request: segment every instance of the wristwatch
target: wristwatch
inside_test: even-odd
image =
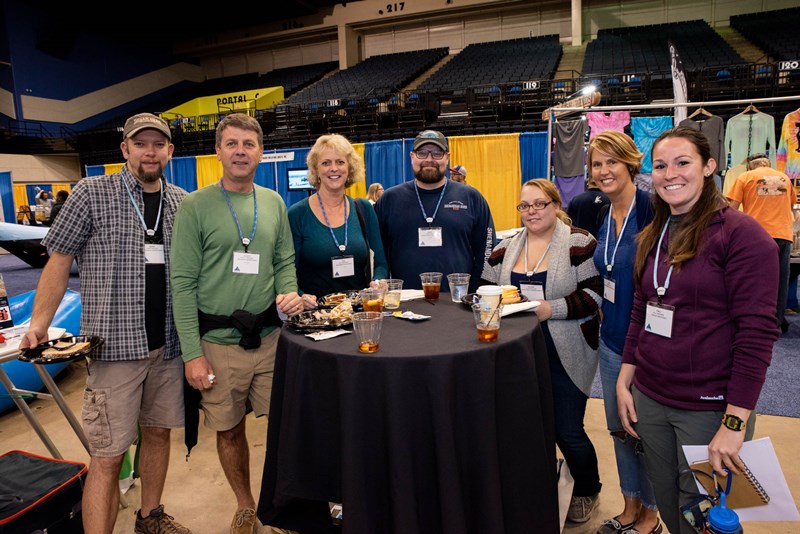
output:
[[[746,425],[745,421],[739,417],[735,415],[731,414],[725,414],[722,419],[722,424],[727,428],[734,431],[740,431],[744,429]]]

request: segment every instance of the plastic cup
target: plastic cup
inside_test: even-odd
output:
[[[443,274],[440,272],[425,272],[420,274],[420,277],[425,300],[432,302],[438,301],[441,287],[441,279]]]
[[[476,327],[478,340],[482,342],[493,342],[497,341],[499,337],[501,316],[502,310],[502,304],[492,308],[481,303],[477,303],[472,306]]]
[[[358,312],[353,314],[353,324],[358,344],[358,351],[365,353],[376,353],[379,349],[379,345],[383,315],[381,312],[367,311],[369,312]]]
[[[384,308],[388,310],[399,309],[401,294],[403,284],[403,280],[399,279],[386,279],[381,282],[385,282],[387,286],[386,292],[384,295]]]
[[[378,312],[382,312],[384,304],[384,290],[377,288],[370,288],[359,291],[359,293],[362,305],[363,311],[367,312],[371,311]]]
[[[452,301],[459,303],[463,300],[461,299],[468,294],[468,289],[470,277],[471,275],[467,273],[453,273],[447,275],[448,282]]]
[[[479,298],[479,302],[485,305],[486,307],[495,308],[500,305],[502,296],[502,287],[495,285],[482,285],[484,286],[479,286],[476,292]]]

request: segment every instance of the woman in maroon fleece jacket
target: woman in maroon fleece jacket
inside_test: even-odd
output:
[[[694,532],[679,512],[678,473],[687,466],[681,445],[708,444],[708,457],[715,471],[726,467],[737,473],[744,467],[738,455],[744,440],[753,437],[755,408],[778,335],[774,303],[777,297],[778,267],[774,241],[753,218],[727,206],[712,178],[717,163],[710,157],[709,143],[701,132],[679,127],[663,133],[655,143],[652,152],[655,217],[642,232],[634,266],[636,285],[633,310],[617,386],[619,414],[626,430],[643,441],[647,469],[664,522],[672,534],[690,534]],[[680,477],[682,488],[697,491],[690,476]]]

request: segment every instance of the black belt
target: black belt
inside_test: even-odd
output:
[[[261,344],[261,329],[270,326],[281,326],[283,321],[278,317],[276,304],[274,302],[266,310],[258,314],[254,314],[245,310],[236,310],[229,316],[207,314],[198,309],[199,328],[201,337],[211,330],[223,328],[234,328],[242,334],[238,345],[245,349],[252,349],[259,348]]]

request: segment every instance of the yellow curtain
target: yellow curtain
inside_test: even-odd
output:
[[[15,209],[18,213],[20,206],[29,205],[26,185],[21,185],[13,184],[13,196]]]
[[[116,163],[114,164],[108,164],[104,165],[104,171],[106,175],[115,173],[120,172],[125,164],[126,163]]]
[[[346,194],[354,198],[365,198],[367,193],[365,181],[356,182],[346,189]],[[365,144],[363,143],[355,143],[351,145],[360,156],[362,160],[364,160]]]
[[[196,156],[197,174],[197,188],[199,189],[217,182],[221,177],[223,173],[222,163],[217,158],[217,154],[213,155],[201,156]]]
[[[503,230],[520,227],[520,219],[515,207],[518,202],[521,185],[521,168],[519,146],[519,133],[480,136],[448,137],[450,151],[450,166],[462,165],[468,170],[467,183],[480,191],[486,199],[490,207],[496,230]]]
[[[72,184],[68,183],[55,183],[50,185],[52,185],[52,192],[54,196],[60,191],[63,190],[69,192],[67,193],[71,192],[71,188]]]

